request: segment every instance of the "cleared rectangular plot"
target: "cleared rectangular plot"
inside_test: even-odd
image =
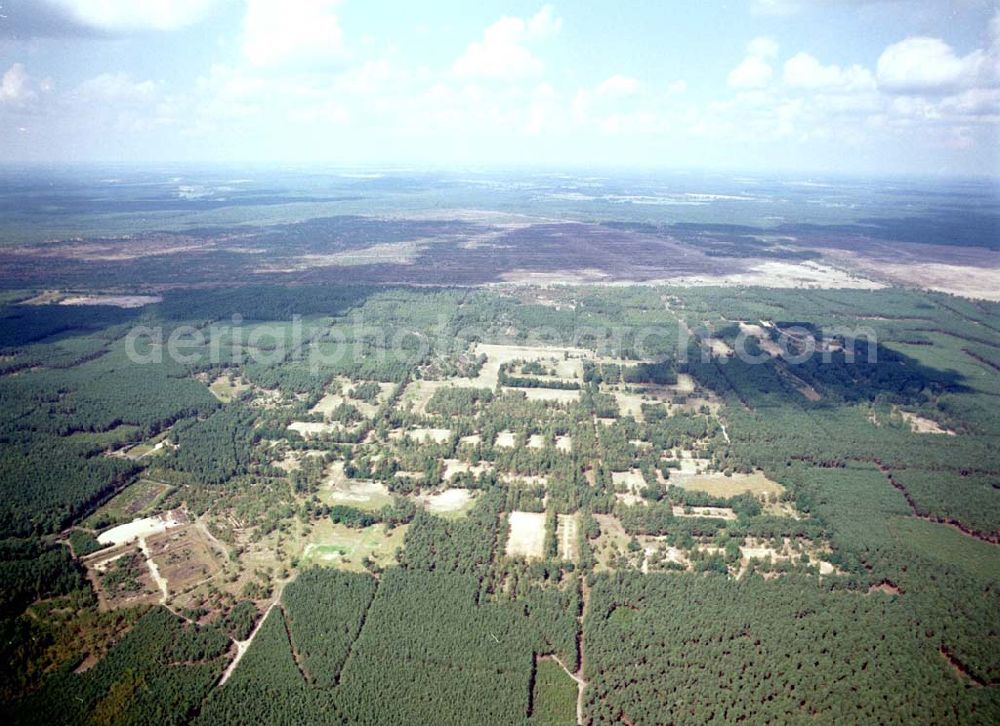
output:
[[[507,555],[514,557],[519,556],[527,558],[541,558],[543,554],[543,548],[545,533],[545,513],[540,513],[515,511],[509,514],[509,533],[506,551]]]
[[[578,557],[577,547],[578,529],[578,518],[576,514],[567,515],[562,514],[558,515],[557,530],[557,537],[559,544],[559,556],[562,561],[577,561]]]

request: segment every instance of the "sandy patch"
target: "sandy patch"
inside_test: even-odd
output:
[[[434,494],[421,496],[419,499],[428,511],[434,514],[443,514],[459,512],[468,509],[474,501],[476,494],[468,489],[451,488],[442,492]]]
[[[341,483],[331,487],[328,497],[330,504],[340,504],[371,509],[377,509],[392,502],[388,488],[383,484],[379,482],[363,480],[349,480],[345,483]]]
[[[580,390],[545,388],[526,388],[504,387],[501,389],[507,393],[515,393],[519,392],[523,393],[528,400],[535,401],[545,401],[559,403],[571,403],[579,401],[580,397]]]
[[[689,458],[685,457],[680,459],[680,473],[686,475],[696,475],[707,470],[711,463],[710,460],[702,458]]]
[[[298,432],[304,438],[309,438],[332,432],[343,430],[343,425],[338,422],[306,422],[296,421],[289,424],[288,429]]]
[[[739,324],[740,331],[746,337],[752,337],[756,338],[761,349],[773,357],[780,357],[783,351],[779,345],[769,337],[768,332],[760,324],[753,324],[741,321]]]
[[[936,422],[932,420],[907,411],[898,411],[905,422],[907,422],[914,433],[925,434],[941,434],[955,436],[955,432],[942,427]]]
[[[722,507],[704,506],[690,507],[691,512],[687,512],[685,507],[675,505],[672,509],[674,516],[681,517],[703,517],[718,518],[728,520],[734,520],[738,517],[731,508]]]
[[[458,381],[450,380],[420,380],[410,381],[400,398],[399,406],[403,409],[409,408],[414,412],[422,415],[427,413],[426,406],[436,391],[442,388],[454,387]]]
[[[556,449],[565,453],[570,453],[572,450],[572,437],[568,435],[556,436],[555,443]]]
[[[641,407],[643,403],[648,403],[652,402],[644,399],[642,395],[632,393],[614,392],[613,394],[616,399],[621,416],[631,416],[638,422],[643,422],[644,419]]]
[[[646,485],[645,480],[642,474],[639,470],[634,469],[624,472],[613,472],[612,475],[613,486],[616,492],[638,494]]]
[[[773,261],[765,261],[752,265],[747,272],[716,275],[706,274],[686,276],[665,280],[668,284],[680,286],[750,286],[780,288],[797,288],[816,289],[831,288],[878,289],[886,287],[881,283],[819,262],[811,261],[796,263]]]
[[[508,518],[510,527],[506,550],[507,555],[513,557],[519,556],[527,558],[542,558],[545,532],[545,523],[546,515],[542,513],[524,512],[515,511],[510,513]]]
[[[502,365],[516,360],[545,362],[549,366],[555,365],[558,373],[566,375],[567,380],[572,380],[576,377],[582,377],[582,359],[590,355],[589,351],[577,348],[564,348],[491,344],[477,343],[472,352],[474,356],[485,354],[487,358],[478,375],[469,385],[494,389],[498,382],[499,369]],[[526,391],[543,389],[517,389]]]
[[[158,295],[78,295],[67,297],[59,301],[58,305],[71,306],[82,306],[105,305],[131,309],[162,301],[162,297]]]
[[[576,514],[567,515],[559,513],[557,521],[557,536],[559,544],[559,558],[564,561],[577,561],[578,557],[577,547],[578,533],[578,518]]]
[[[544,448],[545,442],[545,437],[540,434],[532,434],[529,438],[527,444],[528,447],[538,449]]]
[[[456,459],[443,459],[444,467],[442,477],[447,482],[458,473],[470,473],[477,475],[492,468],[490,464],[482,462],[473,465],[467,462]]]
[[[495,447],[504,448],[513,448],[515,445],[516,438],[514,433],[510,431],[502,431],[497,434],[496,442],[495,440],[494,445]]]
[[[471,445],[473,446],[481,443],[481,436],[478,434],[471,434],[473,435],[464,436],[459,439],[459,445]]]
[[[443,444],[448,442],[451,436],[451,429],[439,428],[415,428],[407,431],[405,435],[411,440],[423,443],[428,443]]]
[[[703,341],[710,351],[712,355],[719,357],[730,357],[734,353],[731,347],[724,341],[719,338],[704,338]]]
[[[134,540],[158,534],[181,524],[180,518],[177,513],[172,512],[161,515],[136,519],[128,523],[116,526],[98,535],[97,539],[100,544],[118,546]]]

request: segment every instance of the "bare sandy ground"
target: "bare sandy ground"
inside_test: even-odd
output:
[[[181,524],[173,513],[136,519],[128,523],[116,526],[100,534],[97,539],[100,544],[117,546],[136,539],[158,534]]]
[[[515,433],[508,431],[502,431],[497,434],[496,442],[495,440],[494,445],[495,447],[506,448],[512,448],[515,444]]]
[[[539,513],[514,511],[509,514],[510,533],[508,538],[506,552],[508,556],[522,556],[528,558],[542,558],[545,532],[545,513]]]
[[[436,514],[450,513],[460,511],[468,507],[475,497],[474,493],[467,489],[451,488],[442,492],[421,497],[420,499],[429,512]]]
[[[983,248],[954,245],[909,244],[889,242],[870,242],[862,252],[855,249],[822,249],[823,254],[836,262],[880,281],[939,291],[971,298],[1000,301],[1000,256],[995,251]]]
[[[441,444],[447,442],[451,436],[451,430],[443,428],[414,428],[406,432],[406,437],[417,442],[429,442]]]
[[[702,517],[719,518],[727,520],[736,520],[736,513],[730,508],[724,507],[700,506],[691,508],[691,513],[686,513],[684,507],[675,505],[672,509],[674,516],[683,517]]]
[[[942,434],[956,436],[955,432],[941,427],[936,421],[923,417],[911,412],[903,411],[899,411],[902,418],[910,425],[911,429],[914,433],[930,434]]]
[[[565,561],[576,561],[578,558],[577,549],[578,527],[578,518],[576,514],[558,514],[557,534],[559,542],[559,558]]]
[[[748,271],[718,275],[704,274],[657,280],[657,284],[664,284],[680,286],[748,286],[782,288],[805,288],[810,289],[833,288],[878,289],[887,286],[863,275],[814,261],[798,262],[764,261],[752,265]]]

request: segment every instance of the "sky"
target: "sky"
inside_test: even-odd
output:
[[[991,0],[662,0],[533,2],[354,0],[0,0],[0,163],[151,162],[311,162],[336,165],[636,167],[888,175],[903,174],[1000,176],[1000,12]]]

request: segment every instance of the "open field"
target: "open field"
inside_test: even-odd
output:
[[[146,538],[147,555],[156,565],[159,576],[166,581],[170,595],[181,592],[209,579],[220,571],[224,552],[219,552],[217,547],[205,535],[201,528],[194,524],[189,525]]]
[[[510,431],[502,431],[497,434],[497,437],[493,445],[499,448],[511,448],[515,446],[516,439],[514,433]]]
[[[594,518],[600,527],[600,535],[592,545],[597,562],[596,571],[603,571],[615,569],[611,564],[613,557],[617,554],[625,551],[629,538],[617,517],[606,514],[595,514]]]
[[[637,494],[647,485],[641,471],[634,469],[622,472],[612,472],[612,479],[615,491],[625,493]]]
[[[828,289],[848,288],[870,290],[884,288],[884,284],[864,276],[826,264],[810,261],[798,263],[770,261],[751,263],[749,270],[735,273],[692,275],[663,280],[673,285],[684,286],[705,286],[744,287],[757,286],[777,288]]]
[[[334,524],[324,519],[316,523],[299,559],[300,566],[321,565],[354,571],[365,571],[362,561],[368,556],[382,567],[395,565],[395,550],[402,545],[408,525],[400,525],[387,532],[385,526],[380,524],[361,529],[354,529],[338,524]]]
[[[386,486],[380,482],[348,479],[342,475],[343,462],[335,462],[331,467],[324,480],[321,497],[331,505],[342,504],[369,511],[376,511],[391,503],[392,499]]]
[[[474,505],[478,492],[460,488],[450,488],[440,492],[418,496],[417,501],[425,507],[430,513],[447,518],[463,518]]]
[[[578,348],[565,348],[477,343],[473,350],[473,355],[486,355],[487,359],[478,375],[469,385],[493,389],[497,386],[500,366],[520,359],[527,362],[536,361],[555,366],[559,377],[569,381],[578,380],[582,377],[582,359],[591,355],[589,351]],[[526,389],[530,390],[547,390],[545,389]]]
[[[578,524],[579,520],[578,515],[574,514],[567,515],[559,514],[557,520],[557,537],[559,545],[558,555],[561,560],[575,562],[579,559],[578,546]]]
[[[230,375],[220,375],[210,384],[209,389],[215,397],[223,403],[227,403],[239,397],[244,391],[249,390],[250,385],[241,379]]]
[[[420,443],[427,442],[442,444],[448,442],[451,436],[451,430],[444,428],[416,428],[405,431],[406,438]]]
[[[84,521],[84,525],[90,527],[96,527],[100,525],[113,524],[129,521],[153,508],[157,503],[170,488],[167,484],[146,479],[140,479],[112,498]]]
[[[731,497],[748,491],[756,496],[769,495],[777,496],[784,493],[784,487],[777,483],[770,480],[759,471],[748,475],[736,473],[728,477],[721,473],[717,473],[687,476],[672,476],[670,482],[687,489],[703,491],[713,496],[724,497]]]
[[[543,557],[543,547],[545,532],[545,513],[539,513],[514,511],[509,513],[508,518],[510,527],[506,551],[507,555],[512,557],[539,558]]]

